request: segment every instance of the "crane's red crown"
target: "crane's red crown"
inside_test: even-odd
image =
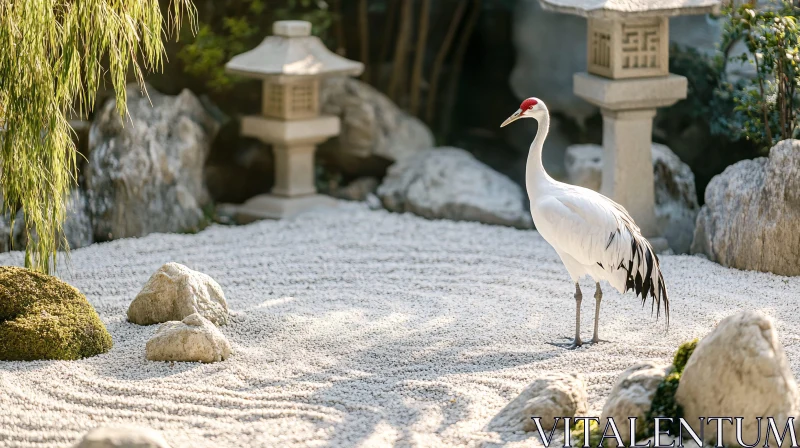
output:
[[[534,98],[527,98],[521,103],[520,110],[524,111],[531,108],[537,104],[538,104],[538,101]]]

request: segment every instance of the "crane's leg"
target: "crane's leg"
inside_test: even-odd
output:
[[[580,317],[581,313],[580,311],[582,299],[582,295],[578,282],[575,283],[576,289],[574,297],[576,301],[576,323],[575,338],[572,344],[569,348],[574,349],[581,346],[582,342],[580,336]]]
[[[600,310],[600,306],[602,298],[602,291],[599,282],[596,282],[596,291],[594,296],[596,300],[595,316],[594,325],[594,332],[592,340],[592,343],[596,343],[600,342],[598,334],[599,320]]]

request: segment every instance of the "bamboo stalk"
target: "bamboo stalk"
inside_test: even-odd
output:
[[[413,0],[403,0],[402,7],[400,27],[398,39],[395,46],[394,65],[387,94],[393,100],[397,102],[398,87],[404,82],[405,74],[405,68],[407,56],[407,46],[411,31],[412,10]]]
[[[452,112],[454,105],[457,90],[464,57],[471,37],[480,15],[481,11],[481,0],[474,0],[474,7],[469,17],[454,56],[453,66],[453,70],[446,100],[441,131],[441,135],[446,138],[449,132]]]
[[[341,0],[333,0],[333,8],[335,15],[334,27],[334,31],[336,38],[336,53],[342,56],[346,56],[346,46],[345,37],[342,24],[343,18],[341,7]]]
[[[417,116],[419,107],[421,83],[428,29],[430,5],[430,0],[422,0],[419,18],[419,28],[414,63],[412,71],[410,103],[409,111],[412,115]]]
[[[386,61],[388,57],[392,34],[394,29],[395,19],[399,4],[399,0],[390,0],[389,6],[388,8],[384,25],[384,32],[381,44],[381,47],[378,60],[374,67],[375,75],[374,73],[375,84],[377,85],[380,79],[380,71],[381,65]]]
[[[364,65],[364,69],[362,77],[363,80],[368,83],[370,82],[369,60],[369,40],[368,11],[367,0],[360,0],[359,5],[359,22],[360,44],[360,51],[361,61]]]
[[[426,112],[426,121],[429,125],[433,125],[433,118],[438,90],[439,82],[444,63],[466,9],[467,1],[459,0],[457,8],[450,23],[442,44],[435,58],[431,76],[431,85],[429,91]]]

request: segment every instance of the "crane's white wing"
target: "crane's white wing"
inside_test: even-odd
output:
[[[553,235],[551,243],[559,251],[567,254],[585,266],[598,266],[609,274],[608,278],[618,278],[625,283],[613,285],[622,291],[632,290],[645,301],[649,295],[652,299],[654,307],[659,314],[662,298],[667,319],[669,310],[667,293],[658,259],[650,243],[643,237],[639,228],[624,208],[607,197],[588,189],[566,185],[557,193],[546,197],[535,204],[537,220],[545,220],[548,227],[557,230]]]

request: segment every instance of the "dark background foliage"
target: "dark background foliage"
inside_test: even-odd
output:
[[[156,89],[173,94],[187,87],[214,105],[229,118],[215,144],[208,164],[224,169],[227,163],[247,164],[249,172],[239,177],[244,187],[232,197],[215,197],[219,201],[240,200],[268,189],[271,182],[270,154],[257,142],[239,138],[237,116],[258,112],[260,87],[257,81],[233,78],[224,73],[224,64],[234,55],[254,47],[271,32],[272,22],[281,19],[302,19],[312,21],[314,34],[320,37],[330,49],[346,57],[364,62],[367,68],[361,78],[394,100],[400,107],[424,121],[433,130],[437,144],[462,147],[519,183],[523,182],[525,148],[514,148],[497,125],[519,101],[510,90],[508,79],[516,59],[512,35],[515,0],[228,0],[224,1],[202,0],[197,2],[200,27],[196,37],[188,33],[168,48],[169,61],[164,73],[148,79]],[[716,56],[705,55],[693,49],[673,46],[670,57],[670,70],[689,79],[689,98],[659,112],[654,124],[654,140],[666,144],[688,164],[695,173],[700,203],[708,181],[736,161],[763,155],[763,145],[736,130],[746,125],[742,114],[735,112],[737,98],[746,87],[741,82],[733,83],[725,78],[726,55],[723,50]],[[601,118],[598,113],[583,126],[561,119],[572,143],[600,143]],[[214,195],[214,179],[209,182]]]

